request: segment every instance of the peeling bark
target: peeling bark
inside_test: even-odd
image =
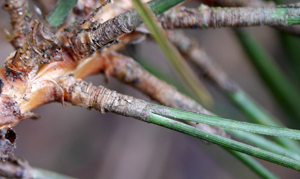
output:
[[[13,57],[5,61],[6,74],[6,78],[10,80],[15,80],[15,79],[28,77],[29,78],[33,78],[38,69],[39,63],[43,64],[45,63],[49,63],[52,59],[57,60],[62,60],[62,55],[61,48],[56,44],[55,37],[53,33],[49,31],[49,27],[45,27],[44,24],[38,21],[35,21],[30,32],[27,34],[26,43],[25,45],[18,49]]]

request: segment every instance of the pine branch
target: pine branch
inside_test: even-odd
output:
[[[300,112],[297,106],[300,106],[300,93],[290,80],[285,76],[279,68],[273,61],[272,59],[263,49],[251,35],[244,31],[240,30],[235,30],[236,34],[239,38],[239,40],[244,48],[244,49],[249,56],[251,61],[256,68],[259,74],[266,84],[270,91],[274,96],[278,103],[285,111],[288,116],[295,121],[300,120]]]
[[[179,93],[173,87],[158,79],[143,69],[140,65],[130,58],[116,53],[112,53],[110,54],[101,54],[105,56],[102,56],[99,54],[88,61],[85,65],[85,69],[90,69],[91,74],[94,74],[98,72],[102,72],[107,75],[112,76],[116,78],[122,82],[130,85],[136,88],[160,103],[167,106],[187,111],[191,111],[200,113],[208,115],[214,115],[205,109],[200,105],[194,101]],[[226,130],[230,133],[234,134],[234,136],[239,138],[263,149],[268,150],[281,155],[288,156],[298,159],[298,155],[292,152],[287,150],[272,142],[263,138],[252,134],[252,135],[231,130]],[[191,122],[187,124],[211,133],[216,134],[227,137],[223,130],[210,126],[204,124]],[[80,70],[74,74],[74,77],[83,77],[80,73],[84,70]],[[278,139],[283,141],[287,141],[287,139],[279,138]],[[84,73],[85,76],[90,74]]]
[[[207,55],[205,51],[200,48],[196,42],[190,39],[182,33],[178,32],[172,32],[168,32],[168,37],[185,57],[189,60],[199,69],[199,73],[207,78],[214,84],[216,88],[221,90],[222,92],[226,94],[229,99],[239,107],[250,120],[250,121],[261,124],[273,126],[282,126],[279,120],[269,114],[263,107],[259,105],[248,95],[244,91],[235,81],[228,77],[226,73]],[[299,146],[296,142],[278,137],[274,139],[286,147],[287,147],[296,151],[300,151]]]
[[[267,139],[261,136],[254,134],[246,132],[234,130],[226,130],[226,132],[227,132],[234,137],[241,140],[246,143],[248,143],[252,145],[259,147],[258,148],[266,150],[280,155],[286,156],[295,160],[296,160],[300,161],[300,157],[297,152],[292,151],[289,149],[283,147],[274,142]]]
[[[276,176],[268,170],[258,162],[254,159],[250,157],[249,156],[242,153],[227,149],[227,151],[244,163],[247,166],[262,178],[267,179],[278,179],[278,177]]]
[[[158,115],[150,115],[149,119],[146,121],[148,122],[168,128],[186,134],[202,139],[206,140],[212,143],[214,143],[226,148],[240,152],[274,163],[299,171],[300,171],[300,162],[286,157],[262,150],[258,148],[252,147],[242,143],[234,141],[230,139],[225,138],[206,132],[198,130],[192,127],[185,124],[179,122],[175,122],[172,120],[162,116]]]
[[[74,73],[74,78],[83,78],[92,74],[101,72],[108,76],[112,76],[124,83],[132,86],[139,90],[151,98],[164,105],[175,108],[185,110],[197,112],[204,114],[211,115],[212,113],[208,111],[195,101],[192,99],[178,92],[174,87],[159,79],[147,71],[143,68],[135,61],[131,58],[117,53],[110,52],[110,53],[99,54],[95,55],[90,59],[85,64],[84,69],[79,70]],[[192,122],[187,122],[191,125],[197,128],[216,134],[223,136],[227,136],[222,129],[207,125],[203,124],[199,124]],[[85,69],[89,69],[90,74],[88,73],[80,74],[87,70],[83,70]]]
[[[57,83],[61,86],[64,92],[65,93],[61,94],[65,101],[75,105],[98,110],[102,113],[111,112],[125,116],[135,118],[147,122],[159,125],[200,138],[219,145],[263,159],[284,166],[297,170],[300,165],[297,161],[252,147],[223,137],[199,130],[179,122],[174,121],[162,116],[168,116],[183,119],[187,119],[185,116],[189,114],[188,116],[193,118],[194,121],[193,115],[198,116],[197,121],[205,122],[206,118],[212,120],[218,117],[210,116],[202,116],[204,115],[183,111],[181,114],[178,110],[150,104],[142,100],[136,99],[132,97],[120,94],[100,86],[96,87],[81,80],[77,80],[70,76],[66,76],[57,79]],[[280,134],[283,133],[290,137],[299,138],[291,133],[296,132],[297,131],[288,130],[286,134],[284,129],[280,130]],[[274,127],[265,127],[268,128],[268,132],[262,132],[265,134],[272,131]],[[251,132],[258,130],[252,127]],[[212,121],[213,125],[219,125]],[[276,132],[278,132],[280,128],[276,128]],[[223,119],[224,123],[228,121]],[[235,122],[236,125],[239,122]],[[292,135],[288,135],[289,132]]]
[[[199,138],[202,138],[242,152],[249,153],[255,152],[254,156],[264,159],[299,170],[299,165],[296,161],[260,150],[229,140],[225,140],[219,136],[211,135],[207,138],[208,133],[196,129],[181,123],[153,114],[153,110],[157,113],[163,113],[166,108],[153,105],[141,100],[114,92],[103,87],[96,87],[81,80],[77,80],[70,76],[60,76],[71,74],[75,69],[78,64],[83,64],[79,60],[84,53],[88,58],[91,54],[86,54],[102,48],[114,42],[122,33],[126,33],[122,27],[116,27],[122,23],[126,25],[127,21],[120,21],[116,18],[107,21],[105,25],[99,24],[81,32],[71,38],[71,44],[67,43],[62,43],[62,47],[59,47],[53,32],[47,33],[45,26],[39,22],[35,22],[32,30],[28,33],[27,42],[24,48],[18,50],[15,54],[11,54],[6,62],[5,66],[0,69],[0,76],[4,82],[3,92],[1,95],[1,102],[9,105],[0,106],[3,111],[1,119],[5,119],[1,124],[1,128],[7,128],[15,125],[26,116],[24,114],[33,108],[51,101],[69,102],[75,105],[98,109],[101,113],[112,112],[122,115],[139,119],[148,122],[158,123],[167,127],[171,127],[178,131],[186,133],[193,132],[188,135],[195,135]],[[154,3],[159,1],[154,1],[149,4],[157,8],[154,12],[161,13],[169,5],[178,3],[180,1],[163,1],[167,6]],[[100,45],[91,38],[84,35],[97,35],[102,40]],[[108,32],[113,29],[120,30],[123,32]],[[54,58],[58,60],[64,59],[64,61],[50,61]],[[5,120],[12,117],[18,121]],[[172,123],[180,125],[182,127],[174,127]],[[82,39],[74,38],[77,35],[81,35]],[[80,43],[85,46],[82,47],[78,46]],[[48,66],[42,63],[50,63]],[[102,29],[104,33],[98,32]],[[8,88],[13,85],[15,88]],[[130,14],[128,17],[133,18]],[[51,67],[59,67],[57,69]],[[50,73],[55,71],[55,74]]]
[[[177,71],[184,80],[193,94],[195,94],[195,97],[199,99],[204,105],[211,106],[213,102],[212,103],[212,98],[210,94],[201,81],[195,75],[192,70],[175,47],[170,43],[162,28],[158,27],[154,19],[155,16],[147,6],[143,5],[139,0],[133,0],[137,11],[141,17],[157,43],[164,53],[168,60],[176,71]]]
[[[103,48],[117,42],[117,38],[123,34],[132,32],[135,28],[144,23],[135,10],[128,11],[130,12],[119,15],[100,24],[101,23],[92,24],[89,29],[82,31],[76,35],[70,37],[72,44],[74,50],[76,54],[82,55],[95,52],[95,51]],[[159,0],[154,0],[150,2],[149,1],[149,5],[157,16],[159,14],[185,0],[167,0],[163,1]]]
[[[238,27],[261,26],[265,25],[272,26],[283,26],[300,24],[300,9],[298,6],[294,6],[262,7],[250,7],[228,8],[212,8],[205,5],[201,5],[198,9],[182,7],[170,10],[162,15],[160,18],[163,27],[167,29],[176,28],[202,28],[200,29],[223,27]]]

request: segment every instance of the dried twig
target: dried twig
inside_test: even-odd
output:
[[[72,46],[74,51],[81,56],[86,54],[95,52],[97,50],[101,49],[117,42],[117,38],[123,34],[132,32],[136,28],[144,22],[142,20],[135,10],[130,11],[125,13],[117,16],[108,20],[103,23],[96,22],[91,24],[89,28],[85,30],[83,30],[79,33],[70,37],[70,41],[71,41],[70,45]],[[149,5],[155,13],[157,15],[174,6],[183,1],[184,0],[178,0],[166,1],[163,5],[159,5],[158,0],[154,0],[149,3]]]
[[[88,53],[92,53],[111,44],[116,43],[117,38],[125,33],[129,33],[139,25],[143,23],[137,15],[131,15],[136,13],[134,10],[129,12],[121,15],[108,20],[102,24],[98,23],[92,27],[79,33],[76,35],[71,37],[71,43],[75,52],[80,55]],[[131,17],[135,16],[138,18]]]
[[[26,43],[26,34],[29,30],[31,19],[31,14],[29,14],[28,9],[28,2],[25,0],[17,0],[19,1],[13,0],[6,0],[3,6],[4,9],[9,12],[11,19],[11,23],[13,30],[12,34],[10,35],[8,31],[6,32],[8,38],[15,49],[17,49]]]

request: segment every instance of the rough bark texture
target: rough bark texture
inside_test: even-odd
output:
[[[163,105],[183,110],[191,111],[195,112],[199,112],[203,114],[211,115],[213,114],[204,108],[194,100],[178,92],[174,86],[170,85],[163,81],[155,77],[155,76],[148,72],[135,61],[131,58],[120,54],[114,53],[105,53],[101,55],[99,54],[94,55],[84,67],[90,69],[88,73],[83,74],[74,72],[75,77],[82,77],[97,73],[102,72],[107,76],[112,76],[123,82],[132,86],[139,90],[151,98]],[[220,128],[203,124],[199,124],[192,122],[188,122],[189,124],[198,128],[218,135],[227,136],[225,132]]]
[[[168,29],[175,28],[204,28],[231,27],[236,27],[259,26],[263,25],[278,26],[284,26],[288,25],[287,19],[289,15],[296,17],[295,16],[300,14],[299,8],[294,10],[290,12],[288,10],[285,17],[279,16],[273,16],[280,10],[273,7],[266,7],[228,8],[211,8],[205,5],[202,5],[197,9],[182,7],[170,10],[159,17],[163,27]]]
[[[28,2],[25,0],[5,0],[3,7],[10,14],[11,20],[11,24],[13,29],[12,34],[9,34],[9,32],[7,32],[7,36],[14,47],[16,49],[20,48],[21,46],[25,44],[26,40],[26,34],[29,30],[31,19],[31,14],[28,13]]]
[[[76,35],[71,37],[71,44],[75,52],[80,55],[88,53],[92,53],[96,51],[112,44],[116,42],[118,37],[126,33],[129,33],[142,23],[142,20],[137,15],[133,16],[132,14],[136,14],[136,11],[130,11],[126,13],[121,15],[120,15],[108,20],[102,24],[98,22],[93,25],[88,29],[80,32]]]
[[[58,79],[57,81],[62,87],[64,92],[63,95],[64,100],[71,103],[71,104],[88,108],[93,108],[100,111],[102,113],[110,112],[118,114],[129,117],[131,117],[145,121],[150,115],[150,109],[147,102],[133,97],[117,93],[116,91],[113,91],[101,86],[96,87],[91,84],[75,78],[71,76],[66,76]]]
[[[17,50],[15,54],[12,58],[6,60],[5,65],[7,78],[11,78],[8,80],[14,80],[18,78],[26,78],[24,77],[32,78],[35,74],[38,69],[39,63],[43,64],[44,63],[49,63],[53,59],[58,60],[62,60],[62,53],[60,47],[57,45],[54,34],[50,32],[49,27],[45,27],[45,25],[39,21],[35,21],[30,31],[26,37],[26,44]]]
[[[131,59],[118,54],[106,54],[94,53],[96,50],[101,49],[115,42],[122,34],[131,32],[135,28],[142,23],[141,19],[137,16],[135,11],[131,11],[108,20],[102,24],[96,23],[91,23],[91,27],[74,34],[67,32],[62,32],[60,28],[58,34],[44,23],[38,21],[34,21],[30,29],[28,16],[22,16],[27,10],[27,4],[22,9],[19,3],[24,6],[25,1],[17,1],[7,0],[6,3],[19,2],[13,6],[7,5],[6,7],[12,17],[12,21],[13,29],[17,31],[19,39],[15,46],[18,50],[10,54],[6,60],[5,65],[0,68],[1,88],[2,92],[0,96],[0,109],[2,112],[0,115],[0,129],[5,130],[16,125],[25,118],[37,116],[29,111],[44,104],[54,101],[58,101],[64,103],[64,101],[80,106],[98,109],[101,113],[112,112],[125,116],[132,117],[142,120],[146,120],[150,114],[149,104],[145,101],[117,93],[103,87],[96,87],[81,80],[79,80],[67,75],[74,74],[83,77],[86,75],[90,75],[92,71],[87,66],[83,67],[83,71],[88,71],[85,75],[79,70],[93,53],[97,56],[101,58],[101,68],[95,62],[93,65],[97,70],[102,69],[108,75],[112,75],[125,82],[131,84],[162,104],[180,109],[211,114],[193,100],[177,92],[175,88],[159,80],[147,72]],[[14,140],[8,139],[6,133],[0,139],[0,157],[5,158],[11,153],[14,146]],[[224,135],[224,133],[221,129],[191,122],[190,124],[201,129],[217,134]],[[131,41],[142,36],[138,33],[134,33],[123,36],[126,41],[121,45],[117,45],[110,49],[117,50]],[[133,13],[135,18],[130,18]],[[23,26],[24,21],[28,26]],[[87,58],[82,58],[85,54]],[[28,32],[25,39],[25,33]]]

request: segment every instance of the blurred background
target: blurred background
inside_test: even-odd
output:
[[[250,170],[221,148],[215,145],[208,145],[199,140],[161,127],[113,114],[101,114],[97,111],[73,106],[69,104],[65,108],[59,103],[52,103],[38,108],[32,111],[42,116],[39,120],[25,120],[14,128],[18,135],[17,148],[14,153],[18,157],[24,158],[33,166],[57,172],[78,178],[125,179],[140,179],[171,178],[175,179],[198,178],[220,178],[225,179],[240,178],[249,179],[258,178]],[[198,40],[202,48],[226,71],[229,76],[238,82],[240,86],[269,111],[284,122],[285,118],[250,64],[231,28],[196,30],[188,30],[184,32]],[[162,53],[153,41],[148,40],[122,51],[129,54],[134,54],[136,58],[147,61],[162,71],[178,79]],[[277,62],[284,71],[288,73],[288,68],[285,62],[285,56],[280,43],[278,34],[273,28],[265,27],[248,28],[260,42],[263,47]],[[220,116],[238,120],[244,120],[244,116],[217,90],[208,83],[203,81],[213,96],[215,103],[211,110]],[[97,85],[103,85],[118,92],[153,102],[149,98],[133,88],[117,81],[111,77],[109,83],[105,83],[103,75],[98,75],[84,79]],[[283,178],[300,178],[300,174],[295,171],[263,161],[259,161],[273,172]],[[0,33],[0,59],[2,64],[13,48],[5,37],[4,33]],[[1,9],[0,29],[11,29],[8,13]]]

